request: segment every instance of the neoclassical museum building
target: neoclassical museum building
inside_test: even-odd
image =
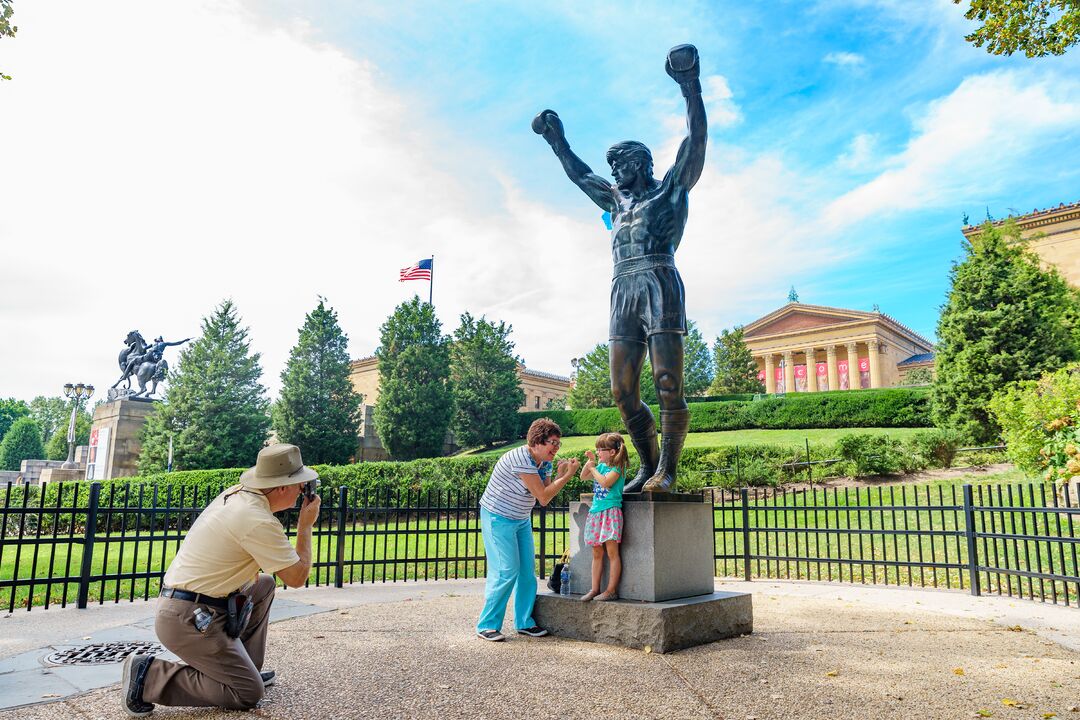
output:
[[[899,384],[912,369],[922,367],[933,370],[933,345],[929,340],[885,314],[790,302],[777,310],[743,327],[744,340],[758,363],[759,377],[764,382],[767,393],[782,393],[891,387]]]

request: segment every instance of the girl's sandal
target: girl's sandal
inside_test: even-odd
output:
[[[617,593],[605,592],[595,596],[595,601],[600,602],[612,601],[618,599]]]
[[[591,591],[581,597],[580,600],[582,602],[586,602],[591,601],[595,597],[597,597],[597,592]]]

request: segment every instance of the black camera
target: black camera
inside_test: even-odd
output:
[[[315,478],[305,483],[303,487],[303,494],[310,502],[316,495],[316,491],[320,484],[319,478]]]

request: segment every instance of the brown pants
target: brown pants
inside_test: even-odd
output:
[[[260,672],[263,664],[270,608],[274,597],[275,581],[272,575],[261,574],[249,591],[254,604],[248,625],[239,638],[229,638],[225,631],[226,611],[202,605],[215,616],[205,633],[199,633],[194,624],[194,611],[197,606],[194,602],[162,597],[158,599],[155,627],[157,636],[163,645],[183,660],[185,665],[155,658],[148,668],[143,691],[143,701],[170,706],[220,707],[241,710],[253,708],[263,697],[264,690]]]

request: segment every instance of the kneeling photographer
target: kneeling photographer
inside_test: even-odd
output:
[[[249,709],[256,705],[275,678],[275,671],[262,671],[270,610],[276,586],[273,572],[289,587],[303,587],[310,573],[312,529],[320,510],[320,499],[314,494],[318,473],[303,465],[299,447],[281,443],[261,450],[255,466],[241,474],[240,483],[224,491],[207,506],[190,529],[164,577],[156,614],[155,631],[163,645],[183,660],[183,664],[138,654],[128,657],[124,665],[121,702],[128,715],[139,718],[152,712],[154,704]],[[274,513],[293,508],[300,493],[305,494],[297,522],[297,542],[294,550]]]

